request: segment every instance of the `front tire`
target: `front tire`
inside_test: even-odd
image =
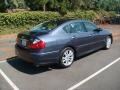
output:
[[[112,38],[109,36],[106,37],[105,49],[110,49],[112,42]]]
[[[74,61],[75,55],[74,50],[72,48],[68,47],[63,50],[62,51],[60,57],[60,66],[64,68],[71,66]]]

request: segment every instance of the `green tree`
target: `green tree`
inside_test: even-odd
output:
[[[16,0],[17,5],[18,4],[17,8],[24,8],[22,9],[26,8],[26,5],[24,0]]]
[[[101,0],[100,4],[100,8],[101,8],[108,11],[119,11],[120,7],[120,0]]]
[[[46,11],[47,7],[47,2],[48,4],[49,0],[25,0],[26,5],[29,7],[30,7],[31,10],[41,10]]]
[[[37,10],[48,11],[46,10],[52,11],[56,11],[64,13],[69,10],[69,11],[82,10],[94,10],[103,9],[109,11],[113,11],[120,12],[120,0],[0,0],[0,10],[3,11],[7,8],[23,8],[28,7],[32,10]]]
[[[59,4],[58,0],[49,0],[48,4],[49,3],[48,5],[51,6],[49,8],[56,11],[58,10],[59,7],[60,9],[60,2]]]
[[[0,0],[0,12],[4,12],[6,9],[6,5],[4,0]]]
[[[73,9],[74,10],[83,8],[85,5],[85,4],[84,0],[70,0],[71,5],[71,9]]]
[[[46,11],[46,4],[47,4],[49,0],[36,0],[36,3],[37,1],[39,5],[42,5],[43,11]]]

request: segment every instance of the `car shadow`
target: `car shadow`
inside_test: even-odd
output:
[[[60,67],[58,67],[60,66],[56,64],[55,66],[55,64],[51,65],[42,66],[38,67],[36,67],[32,64],[26,62],[20,59],[16,56],[15,57],[9,58],[7,60],[8,64],[12,66],[14,68],[19,71],[27,74],[32,74],[30,75],[35,74],[42,73],[48,71],[50,71],[54,69],[65,69]],[[95,51],[91,53],[87,54],[77,58],[76,59],[75,61],[77,61],[83,58],[87,57],[92,54],[97,52],[101,50],[96,50],[98,51]]]
[[[47,71],[51,71],[53,69],[62,69],[57,65],[49,65],[37,67],[36,68],[33,64],[29,63],[28,63],[20,59],[16,56],[15,57],[9,58],[7,59],[7,63],[17,70],[24,73],[29,74],[35,74],[42,73]]]

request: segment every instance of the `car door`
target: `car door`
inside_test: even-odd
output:
[[[87,34],[89,38],[87,39],[91,40],[87,43],[89,44],[87,45],[90,50],[94,50],[102,47],[104,39],[104,37],[102,37],[102,33],[101,35],[102,31],[95,31],[97,28],[98,27],[94,24],[90,22],[83,22],[86,30],[87,30]]]
[[[84,26],[83,22],[74,22],[72,23],[71,23],[63,28],[68,34],[69,32],[69,34],[71,37],[72,38],[71,41],[70,45],[74,46],[75,47],[77,52],[77,56],[79,56],[88,52],[92,49],[91,48],[89,45],[89,42],[90,44],[93,38],[91,37],[91,33],[87,31],[85,27]]]

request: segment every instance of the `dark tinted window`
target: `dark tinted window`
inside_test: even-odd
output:
[[[45,22],[37,25],[31,29],[31,31],[40,32],[47,32],[56,28],[58,25],[55,21],[51,21],[53,22]]]
[[[96,29],[98,27],[94,24],[89,22],[84,22],[85,26],[88,32],[89,31],[90,32]]]
[[[74,22],[76,23],[72,23],[68,25],[66,25],[63,29],[68,33],[74,33],[81,32],[85,32],[85,30],[82,23],[80,22]]]
[[[56,28],[62,24],[68,21],[70,21],[70,19],[62,19],[58,20],[53,20],[41,23],[37,25],[31,29],[31,32],[48,32]]]

